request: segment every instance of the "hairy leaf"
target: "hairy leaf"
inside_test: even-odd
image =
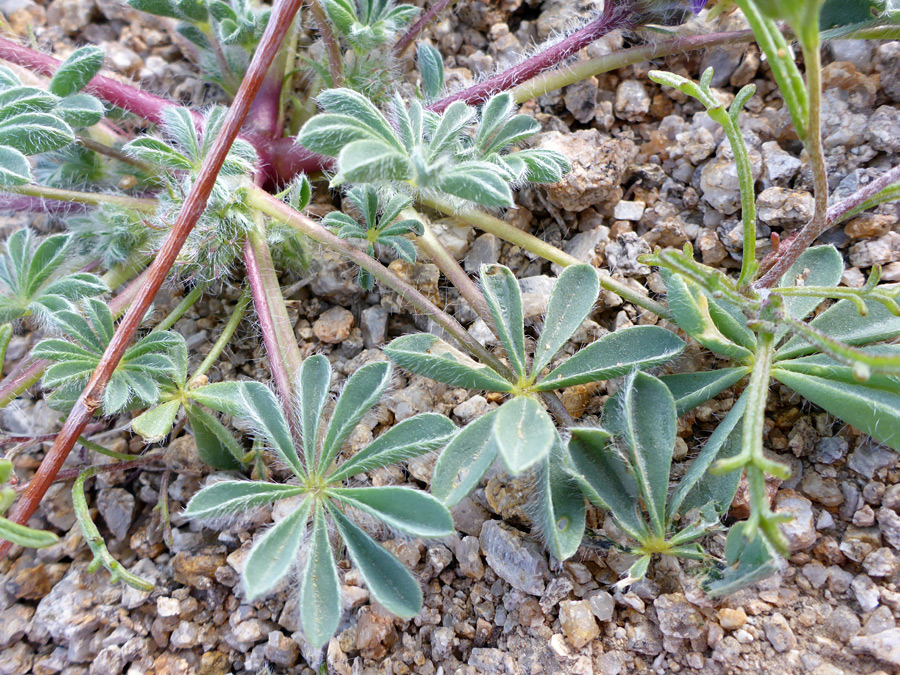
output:
[[[322,506],[317,504],[315,511],[312,537],[302,578],[300,601],[300,617],[304,632],[308,640],[317,648],[322,647],[336,632],[340,621],[341,611],[341,600],[340,583],[329,540],[326,521]]]
[[[483,265],[480,272],[482,289],[500,338],[515,373],[521,378],[526,375],[526,364],[524,326],[524,316],[521,292],[516,277],[507,267],[500,265]]]
[[[432,494],[449,507],[455,506],[473,490],[493,463],[498,454],[497,443],[493,430],[497,411],[493,410],[471,422],[459,432],[441,453],[435,465],[432,477],[431,488]]]
[[[66,97],[79,93],[102,68],[105,52],[99,47],[89,45],[77,49],[62,63],[53,76],[48,87],[51,93],[60,97]]]
[[[257,598],[273,590],[290,571],[297,561],[298,554],[307,532],[307,523],[313,501],[308,497],[291,513],[267,530],[252,547],[244,565],[242,574],[244,589],[249,600]]]
[[[254,507],[267,505],[286,498],[303,494],[306,489],[302,487],[264,482],[239,480],[241,481],[220,481],[202,489],[192,497],[185,509],[185,516],[192,518],[207,518],[233,515]]]
[[[416,537],[442,537],[452,534],[454,530],[452,517],[446,507],[434,497],[426,493],[411,488],[392,486],[357,488],[337,488],[331,491],[335,498],[348,505],[352,506],[373,516],[391,527]]]
[[[536,505],[536,520],[544,541],[553,556],[559,561],[563,561],[573,556],[580,546],[585,529],[586,510],[584,497],[580,492],[577,481],[565,471],[564,465],[566,450],[562,440],[557,433],[555,441],[546,461],[539,464],[536,473],[537,494]]]
[[[556,432],[554,425],[548,414],[536,400],[526,397],[517,397],[503,404],[495,415],[494,434],[498,450],[510,473],[514,475],[521,473],[543,459],[549,452],[553,444]]]
[[[435,336],[423,333],[399,337],[385,347],[384,352],[389,358],[402,367],[410,371],[441,382],[470,389],[481,389],[490,391],[507,392],[512,391],[512,385],[498,374],[488,367],[478,363],[465,354]]]
[[[726,389],[734,385],[749,373],[749,368],[741,366],[707,371],[669,375],[659,378],[669,389],[675,399],[677,416],[681,416],[703,403],[713,398]]]
[[[314,355],[305,360],[302,364],[299,373],[299,413],[305,460],[307,469],[311,471],[316,466],[319,429],[324,407],[329,394],[331,375],[331,367],[327,358],[321,355]]]
[[[215,417],[196,405],[188,404],[185,408],[187,417],[192,429],[200,458],[203,462],[214,468],[222,470],[237,470],[243,467],[239,459],[244,455],[243,450],[234,438],[231,432]]]

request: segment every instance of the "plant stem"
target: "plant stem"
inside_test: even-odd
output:
[[[139,169],[144,170],[149,170],[153,168],[151,164],[135,158],[131,157],[115,148],[109,146],[80,133],[77,137],[79,143],[88,149]]]
[[[96,95],[107,102],[154,123],[159,123],[162,119],[162,110],[175,104],[167,100],[103,76],[95,76],[84,90]],[[61,64],[59,60],[19,45],[8,39],[0,38],[0,58],[42,75],[52,76]],[[200,118],[195,112],[195,120],[199,122]]]
[[[167,330],[173,326],[196,302],[200,298],[207,288],[206,284],[202,284],[194,287],[181,301],[153,330],[153,332]]]
[[[874,200],[882,191],[894,186],[894,184],[900,182],[900,164],[888,171],[873,182],[857,191],[848,197],[829,208],[826,217],[826,222],[829,227],[849,217],[852,213],[857,212],[870,200]]]
[[[188,381],[190,385],[206,374],[224,350],[236,331],[242,319],[251,300],[251,294],[245,291],[241,296],[234,308],[230,317],[223,330],[210,351]]]
[[[413,286],[402,279],[363,252],[350,246],[344,241],[319,224],[296,211],[273,196],[258,188],[250,188],[248,203],[271,217],[304,234],[319,243],[339,253],[366,270],[377,280],[400,294],[402,298],[431,319],[484,364],[496,369],[501,369],[505,366],[467,332],[455,319],[438,308]]]
[[[764,513],[769,509],[765,487],[765,475],[759,465],[759,460],[764,458],[763,442],[765,421],[765,411],[775,344],[774,333],[764,332],[759,335],[758,347],[747,391],[748,398],[742,425],[742,455],[746,453],[748,460],[745,468],[750,484],[752,514],[747,527],[751,537],[754,529],[758,527]]]
[[[323,41],[328,57],[328,65],[332,80],[332,86],[336,88],[342,85],[343,77],[342,68],[343,60],[339,45],[332,30],[330,22],[318,0],[306,0],[306,4],[313,16],[317,28]]]
[[[160,470],[147,467],[147,465],[163,461],[163,457],[160,453],[154,455],[148,455],[129,461],[104,464],[93,467],[97,474],[140,468],[147,470]],[[54,479],[54,483],[65,482],[77,478],[83,469],[77,468],[69,469],[61,470]],[[17,494],[25,491],[31,482],[16,485],[15,489]]]
[[[248,242],[252,256],[245,255],[249,282],[254,301],[260,320],[260,326],[275,381],[284,404],[289,407],[293,399],[292,394],[294,380],[302,363],[302,359],[292,325],[289,319],[269,249],[262,234],[257,230],[248,234]],[[260,314],[261,308],[267,316]]]
[[[101,455],[122,461],[129,462],[136,460],[146,460],[146,458],[141,456],[114,452],[99,444],[88,440],[83,435],[78,439],[77,443],[88,449]]]
[[[36,509],[84,428],[100,405],[104,389],[194,226],[204,210],[220,169],[235,139],[282,40],[300,6],[301,0],[280,0],[275,6],[263,36],[233,103],[226,115],[222,126],[203,164],[161,249],[148,270],[146,281],[118,327],[90,381],[74,406],[53,446],[44,459],[29,487],[15,507],[10,519],[21,524],[26,522]],[[0,557],[5,556],[11,546],[8,541],[0,544]]]
[[[483,294],[478,287],[434,234],[426,218],[412,209],[405,209],[402,215],[406,218],[419,220],[423,226],[423,234],[417,240],[419,247],[426,253],[460,293],[474,311],[487,325],[493,329],[493,319]]]
[[[638,63],[684,52],[752,41],[754,37],[753,32],[749,30],[683,37],[634,47],[582,61],[554,70],[545,72],[522,83],[509,90],[516,102],[521,103],[583,80],[593,76]]]
[[[629,3],[621,3],[605,2],[601,15],[576,32],[540,53],[511,68],[469,88],[446,97],[430,105],[428,109],[439,113],[444,111],[454,101],[460,100],[470,104],[476,104],[486,100],[495,93],[506,91],[534,77],[565,60],[583,48],[611,31],[629,26],[632,13]]]
[[[419,203],[468,223],[494,235],[510,243],[514,244],[563,267],[582,263],[578,259],[543,241],[497,218],[473,209],[457,212],[451,203],[437,198],[420,198]],[[641,294],[613,278],[605,270],[598,270],[601,286],[628,301],[670,321],[671,315],[665,306]]]
[[[27,184],[19,186],[7,186],[2,189],[8,192],[44,199],[99,206],[105,204],[115,205],[143,212],[153,212],[156,208],[157,204],[156,200],[95,193],[84,192],[48,187],[36,184]]]
[[[442,12],[449,7],[455,5],[458,0],[439,0],[429,8],[408,30],[395,44],[393,48],[394,57],[400,58],[408,48],[419,36],[422,31]]]

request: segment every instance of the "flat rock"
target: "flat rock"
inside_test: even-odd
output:
[[[894,628],[874,635],[857,636],[851,639],[851,647],[858,652],[864,652],[893,665],[900,666],[900,628]]]
[[[539,544],[519,531],[498,520],[489,520],[483,525],[480,539],[482,550],[489,566],[502,578],[515,588],[529,594],[538,596],[542,595],[545,589],[544,575],[549,573],[546,561]]]

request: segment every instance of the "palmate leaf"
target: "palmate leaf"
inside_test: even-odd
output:
[[[51,93],[60,97],[67,97],[79,93],[102,68],[105,54],[101,48],[94,46],[84,46],[74,51],[60,66],[53,75],[48,87]]]
[[[435,185],[437,189],[465,200],[489,207],[504,207],[513,205],[512,193],[505,179],[498,174],[496,168],[484,162],[466,162],[447,170],[441,174]]]
[[[489,391],[508,392],[512,391],[512,385],[489,367],[480,364],[442,340],[430,334],[421,333],[397,338],[384,348],[384,352],[393,361],[407,370],[444,383],[471,389],[480,389]]]
[[[534,377],[541,372],[581,325],[592,309],[598,297],[600,288],[597,271],[589,265],[571,265],[561,273],[552,291],[542,331],[535,352],[531,373]]]
[[[312,540],[308,549],[306,564],[302,577],[300,597],[300,615],[305,634],[314,647],[321,647],[335,634],[339,623],[341,612],[341,602],[340,583],[329,540],[323,507],[317,503],[314,514]]]
[[[294,485],[284,485],[259,481],[232,480],[217,482],[202,489],[193,496],[185,508],[185,516],[192,518],[213,518],[232,515],[254,507],[267,505],[283,499],[303,494],[305,488]]]
[[[542,460],[549,453],[554,441],[556,432],[554,425],[548,414],[535,399],[524,397],[516,397],[502,405],[495,416],[493,431],[498,450],[509,472],[514,475],[521,473]]]
[[[714,397],[743,379],[749,372],[749,368],[741,366],[714,370],[663,376],[659,378],[669,389],[675,399],[677,415],[680,416]]]
[[[22,185],[32,181],[33,178],[30,164],[24,154],[14,148],[8,147],[0,146],[0,186],[11,186]]]
[[[332,188],[347,182],[362,183],[388,181],[405,181],[411,177],[412,173],[409,159],[405,153],[380,140],[363,139],[351,142],[343,147],[338,155],[339,173],[331,181]]]
[[[79,128],[92,126],[100,122],[104,117],[105,109],[100,100],[87,94],[76,94],[61,100],[55,111],[63,120],[73,128]]]
[[[480,271],[480,276],[483,292],[499,335],[515,374],[521,378],[526,375],[526,364],[524,326],[524,316],[521,293],[517,279],[509,268],[499,265],[483,265]]]
[[[430,102],[436,100],[443,89],[445,76],[444,75],[443,61],[440,53],[436,48],[425,42],[420,42],[417,46],[417,62],[422,81],[422,87],[426,102]]]
[[[266,531],[264,535],[253,545],[247,558],[242,574],[243,583],[248,599],[254,599],[263,595],[274,589],[296,563],[300,548],[307,534],[307,522],[312,508],[313,500],[307,497],[296,509]]]
[[[448,507],[453,507],[471,492],[478,484],[498,455],[496,436],[493,432],[497,409],[487,413],[471,422],[456,435],[444,449],[439,456],[433,471],[431,487],[432,494]]]
[[[46,113],[22,113],[0,121],[0,146],[7,146],[15,149],[26,155],[33,155],[59,149],[66,146],[75,141],[74,131],[59,117]]]
[[[205,463],[214,468],[222,470],[236,470],[242,468],[240,458],[244,455],[243,450],[229,430],[215,417],[198,406],[189,403],[185,408],[186,414],[192,430],[200,458]]]
[[[317,446],[322,413],[329,394],[332,370],[329,361],[323,355],[315,355],[306,359],[302,364],[298,376],[300,385],[298,389],[299,395],[299,413],[305,463],[307,467],[315,467],[317,460]]]
[[[347,89],[330,89],[320,93],[316,100],[320,107],[326,112],[346,115],[352,117],[356,122],[368,128],[374,136],[396,151],[402,152],[403,149],[386,117],[363,94]]]
[[[557,433],[555,440],[547,460],[538,465],[536,480],[537,493],[536,508],[536,521],[545,543],[553,556],[560,561],[566,560],[576,553],[581,544],[585,528],[586,511],[584,498],[575,479],[565,471],[566,447]]]
[[[335,523],[352,561],[360,573],[373,598],[392,613],[403,618],[412,618],[422,609],[423,595],[418,582],[408,570],[392,555],[349,519],[336,507],[328,503],[329,512]]]
[[[685,343],[670,331],[654,326],[636,326],[619,330],[602,337],[570,358],[538,382],[535,387],[540,392],[609,379],[627,374],[636,368],[646,368],[666,362],[679,355],[684,349]]]
[[[359,488],[337,488],[332,491],[333,496],[338,500],[373,516],[389,526],[407,534],[418,537],[442,537],[452,534],[454,530],[452,517],[446,507],[434,497],[424,492],[410,488],[393,486]]]

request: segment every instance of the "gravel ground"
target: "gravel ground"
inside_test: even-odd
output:
[[[183,432],[166,447],[146,449],[165,456],[173,536],[167,545],[154,508],[164,484],[164,471],[106,473],[89,484],[88,498],[112,553],[129,569],[158,583],[150,594],[108,583],[107,572],[88,573],[89,552],[74,522],[69,484],[56,485],[31,523],[66,534],[57,546],[36,552],[18,550],[0,565],[0,675],[273,672],[311,673],[324,662],[334,675],[389,673],[443,674],[808,673],[827,675],[900,672],[900,559],[900,469],[896,455],[775,384],[770,398],[765,447],[794,470],[790,481],[770,484],[774,506],[795,516],[785,528],[793,554],[773,579],[714,603],[702,594],[692,571],[671,560],[656,561],[648,578],[622,594],[611,587],[632,562],[621,553],[586,548],[563,564],[549,558],[531,532],[527,506],[529,478],[512,479],[497,471],[454,511],[458,535],[441,541],[417,542],[374,531],[419,576],[425,590],[425,607],[413,621],[396,620],[372,603],[356,572],[342,561],[344,614],[339,633],[322,654],[310,649],[299,631],[295,584],[285,584],[267,600],[246,604],[237,581],[249,546],[271,520],[271,510],[259,509],[215,530],[183,519],[181,508],[207,477],[190,436]],[[717,68],[714,84],[727,100],[745,83],[758,86],[742,120],[757,179],[760,206],[759,247],[765,252],[771,233],[791,232],[812,215],[811,175],[757,48],[740,45],[646,63],[588,80],[524,105],[545,127],[538,144],[565,152],[575,167],[562,184],[519,193],[519,205],[505,219],[628,281],[662,292],[661,279],[635,259],[641,252],[692,242],[704,262],[736,270],[741,243],[737,177],[723,133],[692,100],[648,82],[651,66],[695,77],[709,64]],[[825,142],[835,199],[870,181],[892,163],[900,148],[900,43],[842,41],[826,47]],[[215,101],[217,94],[197,79],[164,25],[111,0],[0,0],[0,9],[20,35],[28,29],[63,56],[81,41],[102,45],[113,69],[148,88],[194,104]],[[389,291],[360,292],[352,266],[323,250],[306,277],[285,277],[291,317],[303,354],[325,353],[342,379],[366,362],[385,358],[378,347],[394,336],[430,328]],[[450,79],[461,82],[513,60],[524,46],[564,30],[590,3],[475,0],[436,26],[430,37],[446,56]],[[383,404],[364,418],[345,451],[351,454],[391,425],[421,411],[443,412],[462,425],[498,405],[494,398],[399,374]],[[556,270],[527,252],[451,222],[438,222],[440,236],[471,272],[482,262],[506,263],[521,278],[528,324],[540,323]],[[900,281],[900,207],[882,206],[825,235],[847,259],[846,286],[861,286],[872,264],[882,264],[886,281]],[[199,359],[208,351],[239,292],[226,283],[176,324]],[[253,326],[246,322],[209,379],[268,379],[264,352]],[[607,293],[568,347],[570,353],[609,330],[657,320]],[[430,264],[392,263],[393,268],[452,311],[479,337],[491,337]],[[737,397],[731,390],[681,420],[676,460],[690,459]],[[51,433],[60,420],[39,398],[22,400],[0,413],[1,428],[15,434]],[[617,382],[566,390],[564,404],[582,421],[593,422]],[[428,486],[434,456],[368,474],[369,483]],[[144,451],[122,417],[97,439],[116,451]],[[716,367],[710,356],[692,345],[670,370]],[[38,465],[44,448],[33,448],[16,459],[23,481]],[[589,511],[589,526],[615,539],[622,536],[601,512]],[[9,346],[8,367],[27,352],[35,337],[22,334]],[[628,40],[615,33],[586,50],[590,56],[617,49]],[[54,225],[41,215],[3,223],[48,228]],[[332,208],[331,196],[320,194],[310,210],[321,215]],[[67,466],[109,460],[76,451]],[[719,29],[741,28],[741,18],[727,15],[717,20]],[[731,515],[746,517],[746,497],[739,492]],[[179,300],[170,293],[157,303],[160,314]],[[725,536],[715,533],[706,544],[720,552]]]

